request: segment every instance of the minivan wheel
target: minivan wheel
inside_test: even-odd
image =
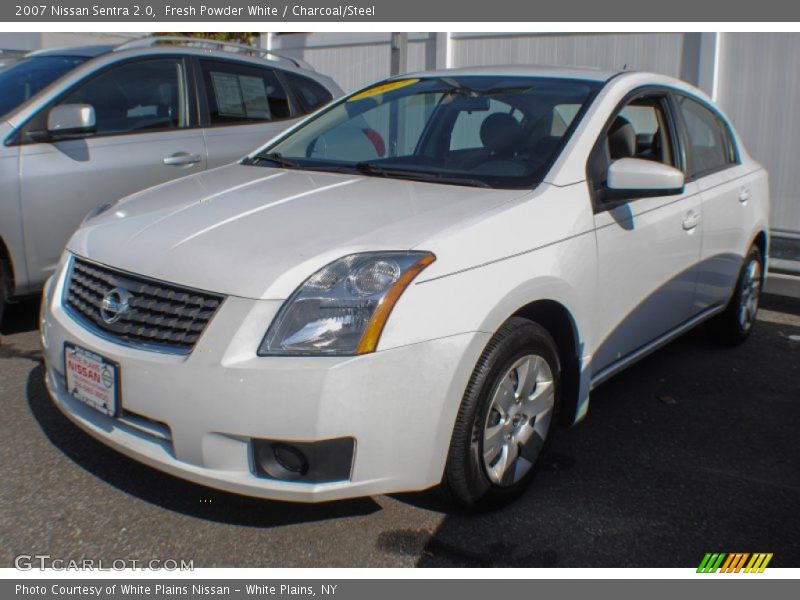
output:
[[[535,475],[537,462],[550,436],[558,411],[561,373],[556,344],[550,334],[539,325],[526,319],[513,317],[491,339],[481,356],[469,382],[457,416],[442,483],[442,487],[451,501],[462,506],[480,509],[491,509],[501,506],[514,498],[528,486]]]
[[[755,245],[750,251],[742,267],[734,293],[725,311],[708,321],[708,328],[713,338],[728,345],[735,345],[743,342],[750,334],[755,324],[763,282],[763,257],[759,248]]]
[[[0,324],[2,326],[4,309],[6,301],[7,286],[6,277],[5,266],[2,257],[0,257]]]

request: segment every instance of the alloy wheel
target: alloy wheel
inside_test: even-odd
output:
[[[542,356],[531,354],[516,360],[500,379],[494,391],[484,424],[481,450],[486,474],[494,484],[505,487],[510,486],[521,480],[532,468],[547,436],[555,402],[554,378],[548,362]]]

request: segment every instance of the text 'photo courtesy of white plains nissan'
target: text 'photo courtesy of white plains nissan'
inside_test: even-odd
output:
[[[312,502],[440,486],[454,503],[477,508],[497,506],[514,498],[532,481],[539,456],[556,429],[584,418],[592,388],[701,321],[724,344],[743,342],[753,327],[765,270],[768,208],[767,173],[750,158],[728,120],[701,91],[673,78],[648,73],[546,68],[494,67],[422,73],[386,80],[328,105],[236,164],[205,171],[134,194],[93,212],[73,236],[45,290],[41,326],[47,385],[56,405],[81,428],[106,444],[150,466],[201,484],[256,497]]]

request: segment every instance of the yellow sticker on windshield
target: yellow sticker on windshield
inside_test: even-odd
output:
[[[419,79],[405,79],[403,80],[393,81],[373,87],[358,93],[350,97],[347,101],[352,102],[379,95],[391,91],[419,82]]]

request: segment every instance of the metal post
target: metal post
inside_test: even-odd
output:
[[[404,32],[396,32],[391,34],[391,67],[390,74],[393,76],[403,74],[408,71],[408,33]]]

